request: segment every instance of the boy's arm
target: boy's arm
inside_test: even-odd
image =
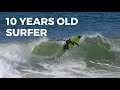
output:
[[[79,47],[79,44],[75,42],[74,43]]]

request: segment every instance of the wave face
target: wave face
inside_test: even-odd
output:
[[[120,77],[120,50],[120,37],[104,37],[103,35],[99,34],[96,34],[92,35],[83,35],[79,43],[79,47],[76,46],[72,48],[65,52],[61,51],[64,44],[64,41],[56,41],[45,38],[29,41],[20,42],[0,43],[0,77],[6,78],[11,77],[41,77],[39,78],[48,77],[55,77],[53,78],[60,77],[65,77],[69,78],[74,77],[101,77]]]

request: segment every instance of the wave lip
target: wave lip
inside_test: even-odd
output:
[[[108,37],[104,37],[103,35],[96,33],[98,34],[88,35],[83,35],[80,41],[79,42],[80,47],[74,46],[76,47],[74,47],[67,51],[73,54],[71,55],[74,57],[76,57],[77,55],[78,58],[83,57],[89,60],[111,60],[120,59],[118,56],[117,58],[118,51],[119,53],[120,45],[119,47],[120,43],[118,41]],[[38,44],[40,45],[35,46],[32,52],[34,53],[32,54],[38,55],[40,57],[50,57],[56,55],[61,48],[62,50],[63,45],[64,45],[63,41],[51,41],[47,40],[49,41]],[[61,43],[63,44],[60,44]]]

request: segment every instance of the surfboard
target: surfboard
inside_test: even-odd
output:
[[[70,39],[76,43],[78,43],[80,39],[80,37],[79,39],[77,34],[76,36],[75,36],[71,38]],[[71,43],[67,44],[69,45],[69,48],[73,48],[76,44],[72,45]]]

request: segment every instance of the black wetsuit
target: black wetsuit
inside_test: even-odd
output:
[[[69,45],[67,44],[72,43],[70,44],[74,45],[74,42],[69,39],[70,40],[66,40],[66,43],[64,47],[63,46],[64,50],[68,50],[69,49]]]
[[[64,50],[68,50],[69,49],[69,45],[68,45],[70,42],[73,46],[75,44],[79,47],[78,43],[77,43],[73,41],[72,42],[70,38],[66,40],[64,40],[66,43],[64,47],[63,46]],[[81,36],[78,36],[78,38],[81,38]]]

